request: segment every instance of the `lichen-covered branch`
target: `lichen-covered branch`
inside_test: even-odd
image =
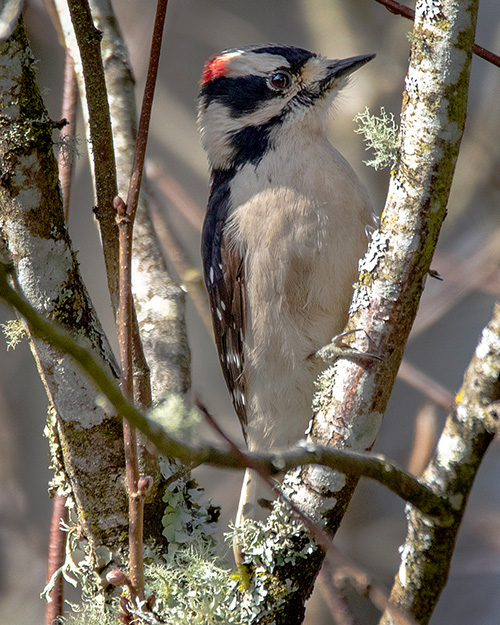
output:
[[[44,107],[36,81],[32,57],[21,18],[11,38],[0,43],[0,246],[4,248],[13,264],[18,287],[35,309],[66,327],[102,361],[104,369],[110,374],[118,370],[82,280],[65,224],[52,141],[53,125]],[[95,403],[96,387],[67,354],[37,338],[32,336],[31,347],[50,400],[58,415],[56,428],[65,469],[79,511],[85,511],[80,520],[89,539],[100,543],[112,536],[119,537],[127,525],[127,510],[125,490],[121,484],[123,473],[123,447],[120,421]]]
[[[449,192],[465,122],[470,67],[477,12],[477,0],[462,2],[455,0],[420,0],[417,4],[413,43],[401,115],[401,150],[399,160],[391,178],[388,196],[379,228],[372,236],[367,254],[360,264],[360,274],[351,306],[348,329],[362,328],[366,333],[356,332],[353,343],[357,349],[378,354],[382,361],[358,363],[348,360],[340,360],[323,374],[320,380],[321,389],[316,399],[316,413],[311,432],[311,440],[341,448],[368,449],[373,445],[381,423],[423,289],[435,246],[446,211]],[[356,484],[356,478],[309,466],[301,469],[299,479],[295,473],[290,485],[294,493],[293,499],[310,517],[334,534],[339,525]],[[296,602],[290,597],[289,623],[301,623],[301,616],[296,616],[312,588],[297,584]],[[291,580],[302,580],[300,564],[289,576]]]
[[[480,464],[493,436],[487,429],[489,410],[492,403],[500,400],[500,304],[496,304],[492,320],[484,329],[472,360],[465,374],[462,386],[456,397],[456,405],[448,417],[438,443],[436,451],[422,476],[422,481],[437,494],[446,498],[453,506],[452,522],[443,524],[421,513],[411,506],[407,506],[408,531],[406,540],[401,550],[401,564],[391,595],[392,600],[411,613],[420,624],[425,625],[429,620],[446,582],[458,532],[472,486]],[[385,614],[381,624],[392,625],[393,621],[389,614]]]

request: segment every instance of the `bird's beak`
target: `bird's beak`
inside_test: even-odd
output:
[[[339,81],[341,78],[345,78],[364,65],[375,57],[375,54],[370,54],[366,55],[362,55],[339,60],[331,60],[329,68],[328,75],[325,81],[331,83]]]

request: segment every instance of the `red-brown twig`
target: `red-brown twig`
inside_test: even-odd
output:
[[[164,166],[157,161],[148,159],[146,162],[146,168],[148,179],[154,182],[161,193],[174,205],[177,210],[190,224],[197,232],[201,232],[203,224],[203,215],[204,211],[200,206],[190,195],[180,182],[170,175]]]
[[[167,8],[168,0],[158,0],[157,9],[152,40],[150,57],[139,123],[137,140],[135,148],[132,170],[127,198],[127,211],[132,220],[134,219],[138,201],[142,179],[152,106],[153,101],[158,69],[163,35],[163,27]]]
[[[450,410],[455,399],[453,393],[438,382],[416,367],[408,362],[407,360],[403,360],[398,371],[398,379],[405,381],[409,385],[421,392],[426,397],[433,402],[446,410]]]
[[[329,563],[325,561],[318,577],[319,587],[324,600],[336,625],[356,625],[356,621],[342,592],[335,583],[334,578],[333,571]]]
[[[130,588],[131,598],[134,604],[137,598],[144,601],[143,549],[143,525],[144,499],[137,496],[139,477],[136,430],[124,418],[123,425],[124,447],[129,498],[129,544]],[[126,397],[133,399],[132,332],[133,303],[131,291],[131,246],[128,241],[131,237],[126,207],[123,201],[117,197],[114,203],[117,214],[117,221],[119,228],[120,257],[119,274],[120,298],[118,321],[120,351],[122,371],[121,381],[122,385],[122,391]]]
[[[394,0],[374,0],[384,6],[392,13],[406,18],[414,21],[415,14],[414,10]],[[490,51],[479,45],[474,43],[471,51],[476,55],[493,64],[500,67],[500,56]]]
[[[58,569],[62,566],[64,562],[67,533],[61,529],[61,522],[67,522],[68,514],[65,497],[56,494],[53,499],[52,513],[50,529],[48,560],[47,581],[49,581]],[[45,621],[46,625],[52,625],[63,614],[63,579],[60,573],[49,596],[51,601],[47,604],[45,612]]]
[[[60,148],[58,155],[58,161],[59,175],[63,199],[63,204],[65,220],[67,223],[69,212],[71,183],[72,179],[74,159],[74,155],[73,151],[76,146],[68,145],[64,145],[71,137],[75,135],[76,125],[76,118],[78,98],[78,91],[73,61],[70,54],[66,49],[65,56],[64,79],[63,91],[62,118],[68,122],[60,131],[60,139],[63,143]]]
[[[122,386],[124,395],[134,399],[133,359],[145,363],[133,302],[131,285],[132,269],[132,235],[142,178],[152,105],[157,76],[165,16],[168,0],[158,0],[150,57],[131,175],[126,204],[117,196],[114,201],[119,232],[119,335],[122,370]],[[129,546],[131,593],[133,603],[137,598],[144,601],[143,546],[143,529],[145,489],[141,489],[140,481],[148,478],[139,478],[137,441],[136,430],[125,419],[123,425],[129,499]],[[141,383],[136,394],[136,402],[144,404],[150,402],[150,396]]]

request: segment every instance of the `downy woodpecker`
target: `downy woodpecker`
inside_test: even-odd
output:
[[[327,113],[337,92],[345,85],[347,77],[376,55],[365,55],[334,61],[303,49],[280,45],[264,45],[227,50],[209,60],[204,68],[199,99],[199,123],[211,170],[211,188],[202,236],[203,266],[221,367],[250,451],[284,447],[304,437],[311,415],[312,388],[319,368],[312,356],[344,329],[358,262],[367,247],[365,227],[372,219],[373,208],[364,186],[342,155],[331,145],[324,133]],[[237,525],[255,513],[257,478],[247,469],[237,516]]]

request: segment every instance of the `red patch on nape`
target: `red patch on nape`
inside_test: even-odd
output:
[[[210,58],[207,62],[204,69],[201,79],[201,85],[205,84],[210,81],[225,75],[227,71],[227,66],[230,59],[225,55],[221,55]]]

